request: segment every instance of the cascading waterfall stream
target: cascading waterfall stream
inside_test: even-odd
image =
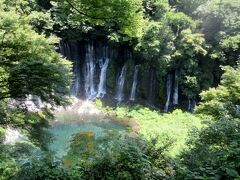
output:
[[[65,56],[65,42],[64,44],[61,40],[59,43],[59,50],[61,55]]]
[[[108,52],[106,47],[106,49],[104,55],[104,57],[103,58],[99,60],[99,66],[101,70],[100,75],[100,79],[98,87],[98,91],[97,96],[99,98],[103,98],[106,93],[106,75],[109,62],[109,58],[107,56]]]
[[[179,101],[178,102],[179,93],[179,89],[178,76],[178,72],[179,71],[175,70],[175,75],[174,84],[174,88],[173,101],[173,105],[178,105]]]
[[[167,78],[167,100],[165,105],[164,112],[168,112],[169,108],[171,95],[172,83],[172,78],[170,74],[169,74]]]
[[[196,101],[194,100],[189,99],[188,102],[188,111],[193,112],[196,105]]]
[[[131,90],[130,101],[135,101],[136,99],[136,91],[138,80],[137,82],[138,78],[138,75],[139,67],[137,64],[134,69],[134,73],[133,82]]]
[[[71,50],[69,44],[70,43],[66,43],[62,41],[59,43],[59,47],[60,53],[68,59],[70,60],[71,58]]]
[[[94,47],[91,45],[89,45],[87,46],[86,57],[84,70],[85,88],[85,95],[87,100],[92,100],[96,98],[96,94],[97,94],[95,90],[94,77],[95,69],[96,65],[94,61],[95,61],[94,54]]]
[[[75,75],[75,78],[72,85],[71,90],[71,95],[77,97],[79,95],[80,91],[80,84],[81,80],[80,78],[81,74],[80,67],[80,59],[79,55],[78,48],[77,44],[73,43],[67,43],[62,41],[59,43],[59,47],[60,53],[68,59],[73,61],[73,71]]]
[[[72,58],[74,62],[73,69],[75,75],[75,79],[72,86],[71,94],[76,97],[78,97],[78,96],[80,92],[80,84],[81,80],[80,78],[81,74],[80,69],[80,60],[78,52],[78,48],[76,44],[74,44],[72,45],[73,49],[72,48],[73,53]]]
[[[116,94],[115,99],[116,99],[118,103],[122,102],[124,98],[124,94],[123,92],[125,80],[126,74],[126,66],[125,64],[122,68],[121,73],[117,80]]]

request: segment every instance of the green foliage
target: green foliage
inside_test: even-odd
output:
[[[222,40],[220,39],[229,36],[236,35],[237,32],[239,32],[239,16],[240,12],[239,8],[239,4],[237,0],[211,0],[213,1],[208,1],[200,6],[199,7],[196,12],[203,20],[203,24],[204,30],[208,39],[211,40],[208,38],[213,38],[217,41]]]
[[[171,6],[172,6],[178,10],[179,11],[183,12],[188,15],[190,16],[194,16],[195,14],[196,9],[203,4],[207,2],[207,0],[171,0],[170,2]]]
[[[193,115],[190,113],[185,113],[180,110],[176,110],[171,113],[167,114],[162,114],[158,111],[151,110],[145,107],[137,105],[138,106],[128,107],[126,106],[118,107],[114,110],[106,109],[110,115],[115,113],[118,118],[131,118],[135,119],[140,126],[139,134],[145,139],[150,140],[154,137],[159,137],[157,144],[158,146],[162,146],[168,142],[172,142],[171,150],[168,153],[169,155],[174,156],[178,155],[186,146],[185,144],[188,136],[188,131],[194,128],[200,129],[203,125],[202,124],[202,117]]]
[[[0,179],[3,180],[7,180],[11,179],[15,176],[18,171],[18,166],[16,162],[14,160],[10,159],[3,159],[1,156],[0,169]],[[9,156],[8,158],[10,158]]]
[[[51,156],[47,155],[46,155],[39,159],[35,158],[34,158],[29,162],[28,162],[21,166],[21,168],[18,173],[13,179],[31,180],[34,179],[47,179],[51,180],[58,179],[64,180],[71,179],[68,174],[66,169],[62,166],[60,162],[55,162]]]
[[[2,100],[6,98],[24,98],[29,94],[36,95],[41,98],[42,101],[55,105],[59,105],[66,101],[65,95],[69,92],[69,86],[71,78],[70,66],[70,62],[62,58],[55,50],[53,44],[57,42],[55,38],[46,38],[42,35],[36,33],[29,24],[27,16],[21,16],[13,11],[1,11],[0,15],[1,19],[0,24],[0,38],[2,43],[2,47],[0,51],[1,60],[0,63],[1,80],[0,85],[3,89],[0,93],[0,99]]]
[[[200,63],[200,58],[203,58],[207,53],[205,42],[204,38],[203,38],[202,34],[194,33],[192,33],[190,29],[187,29],[182,31],[179,36],[179,40],[176,44],[178,49],[174,52],[173,56],[178,67],[181,67],[180,72],[180,85],[184,95],[189,99],[193,99],[198,95],[200,91],[201,79],[202,74],[201,73],[202,70],[199,61]]]
[[[105,0],[101,1],[93,0],[83,0],[79,1],[75,0],[69,0],[65,1],[61,0],[55,0],[51,2],[53,6],[53,11],[56,12],[56,18],[59,22],[64,24],[65,21],[67,21],[67,26],[74,28],[82,26],[83,31],[87,32],[99,26],[105,28],[109,34],[111,38],[117,40],[118,36],[122,34],[127,39],[129,38],[140,37],[142,33],[142,28],[144,23],[143,14],[143,10],[141,0]]]
[[[33,26],[35,30],[41,33],[46,33],[44,34],[50,35],[50,34],[53,29],[53,20],[52,20],[50,12],[43,9],[40,5],[39,0],[30,0],[26,1],[22,0],[10,0],[12,1],[5,0],[1,0],[2,6],[4,10],[9,11],[14,11],[19,14],[27,16],[28,20],[29,18],[29,23]]]
[[[16,143],[12,145],[8,144],[5,144],[1,143],[0,146],[0,178],[1,180],[5,180],[14,179],[17,175],[21,168],[20,165],[21,163],[26,161],[32,154],[31,154],[33,151],[35,147],[30,143],[26,143]]]
[[[13,99],[23,101],[29,95],[35,95],[39,97],[43,103],[53,105],[63,105],[67,103],[69,99],[65,96],[69,93],[69,88],[71,81],[71,63],[63,58],[56,52],[55,45],[59,40],[54,37],[45,37],[45,35],[38,33],[40,28],[42,32],[46,32],[45,26],[40,19],[45,21],[45,17],[41,17],[45,12],[39,13],[35,10],[38,9],[36,1],[10,1],[0,0],[0,37],[1,41],[0,56],[0,123],[4,128],[9,125],[23,129],[24,134],[31,139],[32,143],[46,150],[47,141],[49,137],[44,131],[43,128],[48,126],[48,121],[53,118],[48,108],[43,108],[37,112],[29,112],[27,107],[25,107],[23,102],[21,106],[13,105]],[[8,178],[10,174],[14,175],[17,171],[17,163],[13,157],[20,155],[15,151],[9,156],[7,152],[7,158],[1,159],[2,163],[1,168],[7,169],[3,172],[5,178]],[[5,151],[1,156],[5,156]],[[12,147],[9,147],[9,152]],[[1,139],[2,142],[2,134]]]
[[[103,106],[102,100],[100,99],[96,99],[95,103],[97,108],[102,108]]]
[[[169,4],[167,0],[144,0],[143,3],[145,11],[145,16],[150,19],[155,21],[160,19],[163,18],[170,9],[170,8]]]
[[[91,178],[96,179],[106,179],[104,178],[113,179],[159,179],[157,178],[163,179],[167,179],[173,177],[174,175],[173,163],[164,154],[165,151],[167,151],[168,146],[162,149],[157,149],[155,145],[150,143],[145,145],[145,142],[127,138],[118,142],[114,144],[113,149],[112,149],[106,153],[100,153],[95,162],[97,163],[93,163],[91,170],[86,178],[87,179]]]
[[[207,50],[204,48],[206,48],[205,41],[202,34],[196,33],[191,33],[193,32],[189,29],[188,29],[181,31],[179,44],[178,43],[178,48],[180,52],[180,54],[183,54],[183,56],[195,57],[199,54],[205,55],[207,54]]]
[[[174,162],[164,154],[169,148],[168,144],[162,148],[157,148],[154,140],[150,142],[145,142],[141,140],[126,137],[115,141],[111,146],[106,149],[99,149],[95,155],[88,159],[76,156],[76,163],[70,164],[66,161],[62,163],[59,161],[54,160],[51,154],[44,154],[40,157],[36,158],[36,157],[29,160],[20,166],[16,166],[15,172],[11,168],[15,167],[9,162],[5,161],[5,165],[6,169],[4,169],[5,175],[9,171],[11,176],[2,176],[5,179],[20,179],[24,180],[33,179],[64,179],[62,180],[81,179],[131,179],[135,180],[140,179],[171,179],[175,176]]]
[[[240,103],[240,71],[239,67],[240,39],[239,33],[240,29],[240,7],[237,0],[104,0],[54,0],[50,1],[34,0],[0,0],[0,149],[0,179],[150,179],[239,179],[240,169],[239,145],[240,133],[239,109]],[[140,63],[144,63],[140,70],[144,86],[139,88],[140,93],[143,97],[147,96],[147,74],[150,67],[157,71],[158,91],[162,93],[164,86],[164,75],[175,70],[179,70],[179,80],[180,90],[184,98],[197,99],[200,92],[211,86],[214,81],[217,85],[222,72],[219,65],[231,65],[223,68],[224,72],[220,86],[201,92],[202,101],[196,109],[197,115],[176,110],[171,113],[165,114],[141,106],[106,108],[106,112],[119,118],[128,118],[137,120],[140,126],[139,135],[150,142],[132,138],[124,138],[113,134],[106,144],[107,148],[96,148],[94,142],[94,135],[90,133],[84,133],[76,134],[73,138],[70,151],[62,162],[56,162],[52,156],[44,155],[40,158],[35,158],[20,165],[21,158],[31,156],[32,144],[39,146],[46,149],[49,136],[44,132],[43,127],[47,127],[47,121],[53,118],[48,109],[42,109],[38,112],[28,112],[26,108],[13,108],[9,106],[9,98],[22,100],[31,94],[39,97],[43,102],[53,105],[66,105],[71,79],[71,64],[60,56],[56,51],[57,38],[51,37],[52,32],[66,39],[88,39],[92,34],[106,38],[116,42],[128,41],[135,50],[134,54],[138,55]],[[14,127],[21,127],[31,140],[31,144],[24,144],[8,145],[2,144],[6,127],[9,123]],[[107,87],[114,88],[117,61],[110,64],[108,74]],[[127,75],[126,87],[130,90],[132,72]],[[103,108],[101,100],[96,101],[98,108]],[[178,163],[177,177],[174,167]],[[129,63],[128,67],[132,69],[134,63]],[[203,118],[209,123],[203,125]],[[170,157],[174,157],[178,161],[174,162]]]
[[[84,173],[83,179],[146,179],[144,178],[151,175],[149,174],[151,167],[150,162],[148,161],[146,156],[139,146],[135,140],[128,139],[130,140],[119,142],[120,143],[115,143],[113,149],[109,149],[105,153],[100,151],[98,155],[95,158],[94,162],[90,164],[90,167]]]
[[[1,127],[0,128],[0,143],[2,143],[4,139],[5,131],[5,129]]]
[[[195,23],[192,19],[192,18],[181,12],[171,12],[171,11],[167,13],[167,18],[168,22],[172,29],[173,29],[174,33],[179,34],[182,30],[190,28],[194,28],[195,27]]]
[[[180,88],[184,96],[190,99],[196,99],[201,91],[209,88],[214,82],[218,84],[222,72],[218,65],[229,65],[234,66],[239,58],[239,3],[235,0],[215,0],[209,1],[203,0],[199,1],[193,0],[175,0],[168,2],[160,0],[153,0],[149,1],[144,1],[144,6],[146,10],[145,14],[150,20],[145,26],[143,35],[135,49],[143,56],[144,60],[158,71],[161,76],[159,76],[159,87],[164,86],[161,80],[168,70],[179,69]]]
[[[196,11],[197,17],[203,21],[201,26],[203,34],[204,33],[206,41],[212,45],[211,56],[216,62],[218,65],[228,65],[235,66],[239,57],[239,50],[238,46],[239,42],[239,34],[240,28],[239,30],[240,21],[239,17],[240,15],[239,6],[239,2],[236,0],[211,0],[213,1],[208,1],[200,6]],[[217,74],[219,79],[221,77],[221,73],[220,75]]]
[[[171,31],[171,30],[167,25],[166,23],[150,22],[146,27],[144,31],[144,35],[137,46],[136,45],[136,50],[140,52],[144,55],[143,56],[149,63],[151,65],[159,67],[165,67],[166,69],[166,65],[169,65],[171,59],[170,55],[173,50],[174,50],[174,46],[173,42],[174,36]]]
[[[122,137],[118,140],[115,138],[111,144],[107,143],[104,148],[97,149],[95,155],[90,156],[90,159],[83,160],[82,156],[77,158],[81,158],[77,162],[77,164],[72,165],[73,170],[74,174],[79,174],[84,179],[166,179],[173,178],[175,174],[174,163],[171,158],[170,158],[165,154],[169,149],[171,145],[167,143],[160,147],[156,147],[157,138],[147,143],[143,141],[136,138]]]
[[[206,91],[201,94],[203,100],[197,108],[197,112],[199,113],[211,115],[215,121],[209,123],[208,126],[200,131],[193,131],[188,145],[189,149],[181,154],[181,163],[178,171],[179,179],[185,178],[190,179],[240,179],[240,173],[239,169],[240,167],[239,144],[240,130],[239,111],[238,106],[240,102],[239,96],[240,90],[240,76],[239,65],[236,67],[224,67],[225,72],[222,77],[221,85],[216,88],[212,88]]]
[[[240,104],[240,68],[239,64],[236,68],[228,67],[224,67],[225,72],[222,77],[221,84],[216,88],[211,88],[207,91],[204,91],[201,93],[202,101],[198,107],[196,108],[197,112],[207,114],[214,116],[214,118],[219,119],[223,117],[238,117],[239,119],[239,114],[236,106]]]
[[[22,129],[25,135],[30,138],[32,143],[44,149],[47,147],[47,144],[50,137],[49,134],[46,133],[43,128],[49,127],[48,126],[48,121],[52,120],[53,118],[52,114],[50,113],[48,109],[42,109],[41,111],[35,112],[28,112],[26,109],[22,108],[11,108],[7,105],[8,101],[4,101],[0,103],[0,112],[1,114],[0,123],[2,127],[4,133],[6,125],[12,125],[10,126]],[[0,137],[1,140],[4,137]]]
[[[226,39],[223,39],[221,42],[221,44],[222,48],[226,49],[228,51],[232,50],[233,51],[237,51],[239,49],[240,39],[240,35],[235,35],[237,36],[232,36]]]
[[[177,12],[173,9],[171,9],[168,2],[159,0],[160,1],[154,1],[144,2],[146,12],[151,20],[145,25],[143,37],[139,41],[135,49],[139,54],[143,55],[143,58],[150,67],[153,67],[157,70],[158,76],[159,87],[163,87],[164,77],[170,71],[174,69],[179,69],[180,73],[180,87],[184,95],[189,99],[194,99],[198,95],[202,88],[202,84],[206,83],[207,77],[202,82],[200,76],[202,71],[204,71],[200,65],[200,61],[207,53],[207,48],[204,37],[201,33],[194,33],[197,23],[193,19],[182,12]],[[159,10],[162,15],[157,15]]]
[[[239,127],[240,123],[239,119],[228,119],[226,118],[213,123],[208,127],[199,132],[195,132],[195,134],[191,134],[191,140],[189,144],[190,149],[182,154],[182,164],[179,172],[181,176],[178,178],[180,179],[184,177],[188,179],[236,179],[240,178],[240,174],[239,170],[240,166],[239,161],[240,161],[239,136],[240,138]]]
[[[235,63],[240,60],[239,56],[240,50],[240,46],[239,48],[240,42],[240,36],[238,33],[237,35],[231,36],[221,40],[220,43],[221,52],[219,54],[220,62],[221,60],[222,64],[233,66],[237,64]]]

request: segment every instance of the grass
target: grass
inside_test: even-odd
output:
[[[168,152],[170,156],[174,157],[178,155],[186,146],[186,142],[188,138],[190,131],[195,128],[199,129],[203,127],[203,118],[192,113],[184,112],[180,110],[176,110],[171,113],[160,113],[159,111],[151,110],[148,108],[138,105],[132,107],[124,106],[118,107],[115,109],[110,109],[115,113],[118,118],[126,118],[126,117],[135,119],[140,126],[139,135],[148,140],[155,137],[159,137],[157,145],[161,145],[169,141],[173,141],[173,144]],[[107,109],[109,112],[109,106]]]

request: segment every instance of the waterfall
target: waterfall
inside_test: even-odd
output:
[[[79,94],[80,90],[80,80],[81,82],[80,75],[81,75],[80,68],[80,60],[78,48],[77,44],[72,42],[73,43],[66,43],[62,41],[59,44],[59,49],[60,53],[68,59],[73,61],[73,71],[75,75],[75,78],[72,84],[71,91],[71,95],[75,96],[76,98]]]
[[[235,105],[236,109],[236,113],[239,114],[240,114],[240,105]]]
[[[65,55],[65,46],[64,48],[65,44],[65,43],[61,41],[59,43],[59,49],[60,55],[61,53],[64,57]]]
[[[196,101],[194,100],[189,99],[188,102],[188,111],[189,111],[193,112],[196,105]]]
[[[76,96],[74,97],[78,97],[78,96],[80,92],[80,83],[81,79],[80,78],[81,74],[80,69],[80,59],[78,51],[78,47],[77,44],[72,44],[72,59],[74,63],[73,66],[73,70],[75,75],[75,79],[72,85],[71,91],[71,95]]]
[[[85,95],[87,100],[91,100],[95,99],[96,95],[94,80],[95,69],[94,54],[93,48],[95,48],[91,45],[88,45],[87,47],[85,63],[84,70],[85,89]]]
[[[139,67],[137,64],[134,69],[134,74],[132,88],[131,90],[130,101],[135,101],[136,97],[136,91],[137,85],[138,75]]]
[[[99,61],[99,66],[101,70],[100,75],[100,79],[98,87],[98,91],[97,96],[99,98],[103,98],[106,93],[106,75],[109,62],[109,58],[107,56],[108,54],[107,47],[104,51],[103,59],[102,57]]]
[[[125,64],[122,68],[121,73],[117,80],[117,86],[115,99],[116,99],[118,103],[122,102],[124,97],[124,92],[123,94],[125,80],[126,72],[126,66]]]
[[[178,72],[179,71],[175,70],[175,75],[174,84],[174,88],[173,101],[173,105],[178,105],[179,102],[178,101],[179,94],[178,93],[179,89],[178,76]]]
[[[169,108],[171,95],[172,83],[172,79],[170,73],[167,78],[167,88],[166,86],[167,94],[167,99],[164,110],[166,112],[168,112]]]
[[[71,58],[71,50],[69,44],[70,43],[66,43],[62,41],[59,43],[59,47],[60,53],[68,59],[70,60]]]
[[[192,100],[188,99],[188,111],[191,111],[191,101]]]

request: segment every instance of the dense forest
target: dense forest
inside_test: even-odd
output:
[[[90,179],[124,179],[128,180],[163,179],[240,179],[240,0],[0,0],[0,180],[40,180],[61,179],[65,180]]]

